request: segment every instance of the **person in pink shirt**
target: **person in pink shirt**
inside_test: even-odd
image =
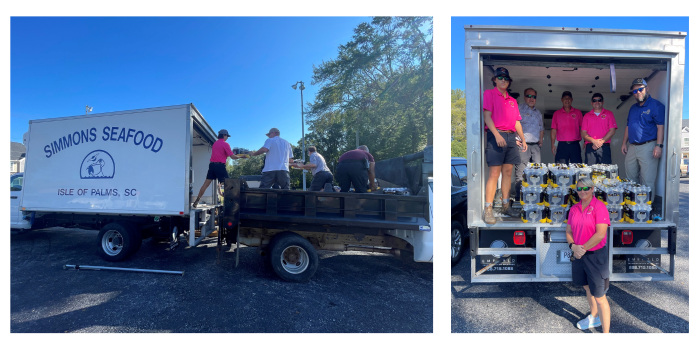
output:
[[[496,222],[493,212],[493,204],[499,177],[504,176],[501,182],[502,198],[502,213],[515,217],[519,216],[519,212],[511,207],[509,199],[513,166],[520,163],[520,153],[527,151],[527,144],[523,142],[522,152],[517,143],[516,134],[521,140],[525,140],[520,122],[521,118],[516,99],[509,95],[507,90],[510,86],[512,81],[506,68],[500,67],[495,70],[495,75],[492,79],[495,89],[484,91],[483,110],[486,139],[486,149],[485,156],[489,171],[489,177],[487,181],[485,195],[484,222],[488,224],[495,224]]]
[[[202,196],[212,181],[212,180],[217,179],[220,186],[228,176],[225,164],[229,157],[233,159],[247,158],[247,155],[234,155],[229,145],[226,141],[230,136],[226,129],[221,129],[218,134],[218,140],[212,145],[212,154],[210,158],[210,163],[205,182],[201,188],[199,193],[192,205],[193,208],[196,208]],[[222,191],[218,189],[220,195],[223,196]]]
[[[599,164],[612,164],[611,156],[610,141],[618,127],[613,113],[603,108],[604,101],[603,95],[599,93],[595,93],[592,98],[591,102],[593,110],[584,115],[581,128],[581,136],[585,141],[585,161],[588,165]]]
[[[581,138],[581,134],[580,130],[583,117],[581,111],[572,107],[573,98],[571,92],[563,91],[561,100],[563,105],[562,109],[555,111],[553,115],[551,126],[551,144],[552,152],[555,156],[555,163],[582,163],[581,150],[580,144]],[[559,144],[555,147],[555,141]]]
[[[572,279],[574,284],[584,288],[591,311],[590,315],[577,323],[578,329],[587,329],[602,326],[604,333],[608,333],[610,325],[610,307],[605,295],[609,288],[610,271],[608,249],[606,245],[606,239],[610,222],[609,213],[605,204],[594,197],[594,183],[589,177],[578,180],[576,190],[581,201],[570,208],[566,230],[566,236],[569,247],[573,252],[574,259],[572,263]]]

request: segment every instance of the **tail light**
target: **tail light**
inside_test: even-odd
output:
[[[633,232],[630,230],[625,230],[623,231],[622,232],[622,244],[632,244],[633,240]]]
[[[226,224],[230,227],[232,226],[232,222],[230,221]]]
[[[513,241],[515,245],[524,245],[525,243],[526,236],[524,231],[516,231],[514,232]]]

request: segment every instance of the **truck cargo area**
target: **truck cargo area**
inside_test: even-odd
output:
[[[604,95],[604,108],[613,112],[618,128],[611,140],[612,163],[618,166],[620,178],[626,178],[625,157],[621,151],[629,108],[636,102],[630,91],[631,82],[636,78],[644,78],[648,84],[648,93],[665,105],[664,145],[654,188],[653,213],[660,215],[661,220],[648,224],[612,223],[608,230],[608,244],[613,281],[673,280],[679,195],[680,141],[683,89],[684,53],[684,33],[585,28],[490,26],[466,25],[465,30],[465,57],[468,173],[465,180],[469,183],[469,207],[467,217],[472,265],[472,282],[520,282],[571,281],[571,271],[565,234],[566,224],[557,224],[524,222],[520,219],[497,215],[495,225],[485,224],[482,218],[488,169],[484,155],[485,143],[482,101],[484,90],[493,89],[492,78],[497,67],[505,67],[513,81],[508,91],[520,104],[524,103],[524,90],[531,87],[537,91],[536,108],[542,111],[545,131],[541,153],[542,163],[554,163],[550,136],[553,113],[562,108],[562,92],[569,91],[573,96],[572,106],[585,114],[592,110],[591,97],[595,92]],[[500,203],[500,190],[493,201],[496,208]],[[499,180],[515,183],[514,178]]]

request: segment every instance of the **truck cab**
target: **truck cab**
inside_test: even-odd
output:
[[[30,222],[24,219],[21,211],[20,204],[22,193],[24,174],[25,173],[21,172],[10,175],[11,184],[10,193],[11,196],[10,207],[11,214],[10,219],[11,230],[15,230],[30,229]]]
[[[454,266],[459,263],[464,251],[469,234],[465,234],[466,220],[466,216],[468,205],[467,159],[458,157],[451,157],[451,240],[452,244],[451,251],[451,264]]]

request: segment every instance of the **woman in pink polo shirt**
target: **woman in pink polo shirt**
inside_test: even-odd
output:
[[[567,242],[572,250],[575,258],[572,263],[572,274],[573,284],[584,287],[591,311],[590,315],[577,323],[578,329],[587,329],[603,325],[603,333],[608,333],[610,325],[610,308],[605,295],[609,287],[609,278],[610,274],[608,250],[606,244],[607,233],[610,222],[609,215],[606,205],[594,197],[594,182],[589,178],[583,178],[577,182],[577,191],[581,201],[570,209],[566,231]]]
[[[521,152],[516,142],[516,134],[521,140],[525,140],[520,122],[521,118],[516,99],[509,95],[507,90],[510,86],[512,81],[506,68],[500,67],[495,70],[495,75],[492,79],[495,88],[484,91],[483,110],[486,138],[486,149],[485,156],[489,171],[489,177],[487,181],[485,195],[484,222],[491,225],[496,223],[492,208],[499,177],[504,176],[501,182],[502,198],[502,213],[517,218],[521,213],[511,207],[509,203],[512,172],[514,164],[520,164],[520,153],[527,151],[527,144],[523,142],[523,148]]]

